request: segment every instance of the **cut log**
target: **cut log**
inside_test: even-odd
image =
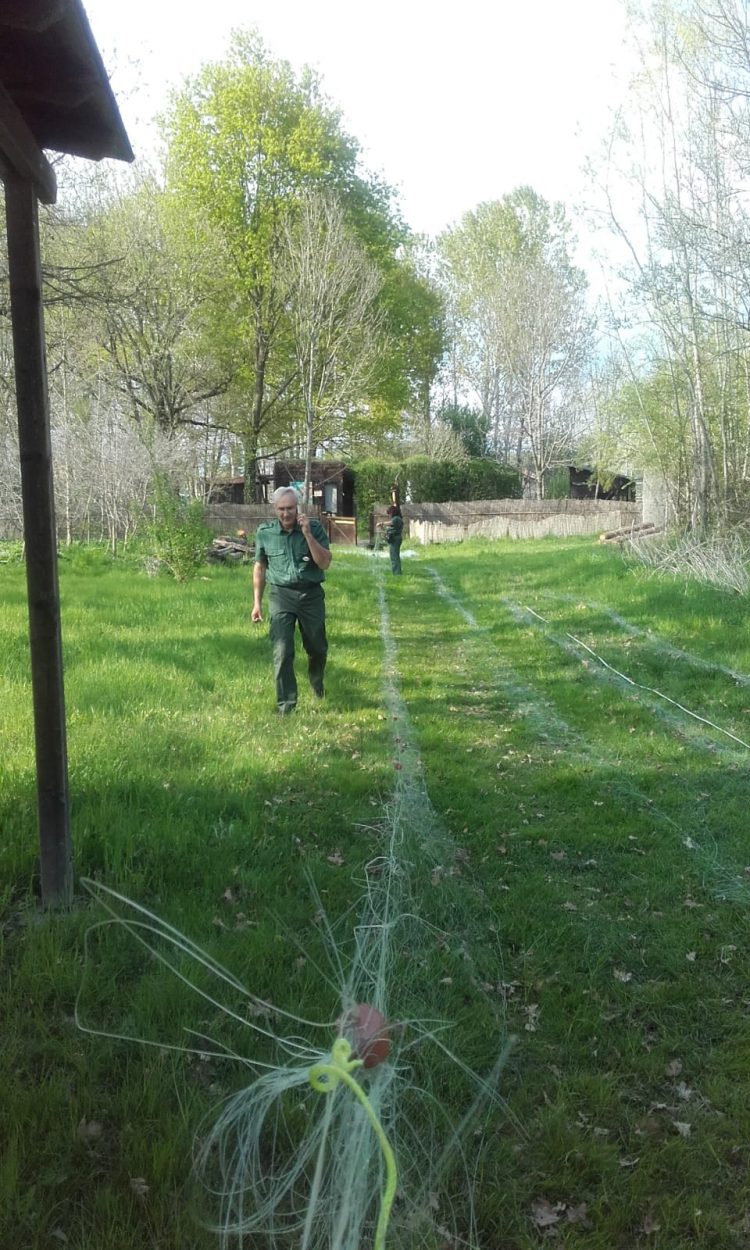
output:
[[[209,561],[214,562],[248,562],[254,558],[255,550],[254,543],[248,543],[245,538],[238,537],[218,536],[213,541],[206,554]]]
[[[659,535],[663,533],[663,528],[656,527],[653,523],[649,522],[634,526],[629,526],[602,534],[599,539],[599,543],[609,543],[614,542],[621,543],[630,540],[635,540]]]

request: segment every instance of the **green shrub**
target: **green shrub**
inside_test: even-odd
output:
[[[154,518],[147,527],[147,541],[151,554],[159,561],[159,567],[166,570],[178,581],[190,580],[205,562],[206,551],[212,540],[211,532],[205,523],[203,505],[197,500],[186,502],[174,489],[165,475],[157,475],[154,485],[153,500]]]
[[[515,468],[491,459],[483,458],[470,460],[462,466],[465,481],[463,499],[472,500],[514,498],[522,498],[522,486],[519,473]]]
[[[21,540],[4,540],[0,542],[0,563],[23,563],[24,559],[24,542]]]
[[[389,503],[391,488],[398,477],[403,492],[404,482],[403,463],[370,458],[355,463],[351,468],[354,474],[357,511],[360,518],[366,518],[377,504]]]
[[[570,477],[569,470],[564,467],[559,467],[551,471],[546,478],[545,483],[545,498],[550,499],[557,499],[568,498],[570,495]]]
[[[352,466],[355,478],[355,488],[359,514],[365,517],[376,504],[389,501],[391,485],[398,479],[403,498],[415,503],[510,498],[520,498],[522,494],[520,476],[514,468],[486,458],[469,460],[460,463],[436,460],[423,455],[409,458],[401,462],[388,462],[374,459],[362,461]]]

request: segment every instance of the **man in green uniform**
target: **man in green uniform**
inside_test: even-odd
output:
[[[253,579],[254,601],[251,617],[253,622],[263,621],[262,602],[266,581],[269,586],[270,637],[272,641],[277,703],[280,714],[286,714],[294,710],[297,700],[297,685],[294,670],[294,626],[299,625],[303,645],[308,657],[308,675],[314,694],[321,699],[324,694],[324,675],[327,653],[325,622],[324,573],[332,559],[327,535],[321,523],[298,512],[299,497],[293,488],[280,488],[274,492],[273,499],[277,520],[260,523],[257,532]]]
[[[391,505],[387,510],[389,521],[385,530],[385,537],[389,545],[390,560],[392,572],[397,575],[401,575],[401,565],[400,552],[403,535],[403,520],[400,508],[396,505]]]

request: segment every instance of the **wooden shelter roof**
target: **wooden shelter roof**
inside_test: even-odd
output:
[[[5,104],[12,103],[39,147],[91,159],[112,158],[133,161],[133,153],[116,104],[102,59],[80,0],[0,0],[0,82]]]

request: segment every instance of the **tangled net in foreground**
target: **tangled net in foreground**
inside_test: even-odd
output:
[[[409,998],[425,1004],[415,988],[420,978],[420,951],[443,939],[405,906],[406,877],[399,858],[391,854],[369,866],[346,969],[341,945],[330,928],[326,938],[339,989],[340,1015],[333,1021],[310,1021],[274,1006],[273,1012],[287,1027],[274,1031],[268,1026],[268,1005],[186,936],[143,906],[91,879],[83,883],[110,915],[90,928],[86,937],[86,969],[76,1009],[77,1024],[86,1032],[164,1046],[144,1037],[92,1026],[83,1020],[82,999],[95,947],[107,937],[133,939],[184,986],[232,1023],[250,1029],[266,1059],[240,1053],[240,1048],[188,1028],[188,1041],[168,1048],[237,1061],[253,1071],[253,1079],[226,1099],[206,1120],[196,1135],[194,1166],[218,1215],[209,1222],[223,1246],[252,1244],[301,1250],[351,1250],[478,1245],[472,1193],[488,1116],[502,1105],[496,1088],[508,1051],[507,1044],[494,1044],[495,1059],[486,1077],[479,1076],[441,1040],[446,1021],[408,1018],[401,1009]],[[461,962],[468,966],[468,955],[462,943]],[[251,1005],[250,1019],[237,1004]],[[399,957],[400,975],[394,976],[394,959]]]

